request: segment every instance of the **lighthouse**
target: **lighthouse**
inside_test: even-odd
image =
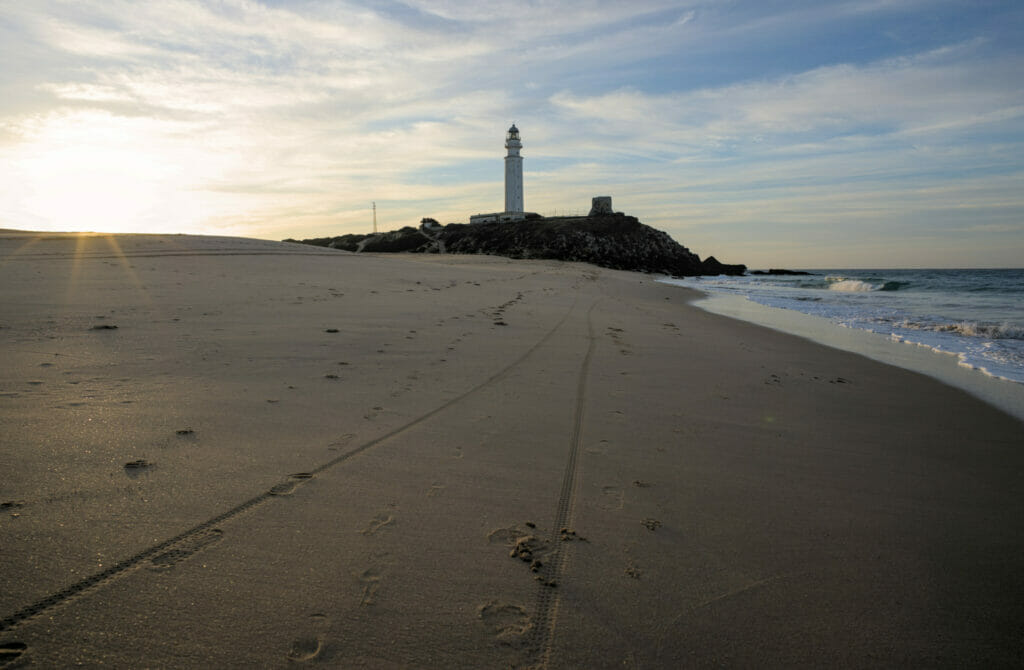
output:
[[[505,207],[503,212],[470,215],[470,224],[515,222],[531,218],[541,218],[538,214],[524,211],[522,158],[520,152],[522,146],[518,128],[513,124],[506,133],[505,147],[507,151],[505,158]]]
[[[523,183],[522,158],[520,152],[522,146],[518,128],[513,124],[507,132],[505,146],[507,153],[505,160],[505,213],[520,213],[524,211]]]

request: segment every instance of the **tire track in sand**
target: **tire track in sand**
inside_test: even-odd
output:
[[[601,299],[597,299],[591,305],[586,314],[588,334],[588,346],[578,375],[573,429],[565,468],[550,539],[553,550],[541,570],[532,624],[527,641],[527,646],[534,668],[547,668],[557,621],[560,600],[558,586],[562,578],[565,561],[565,548],[569,544],[566,540],[576,536],[570,526],[576,498],[576,480],[586,402],[586,386],[596,341],[591,313]]]
[[[177,546],[195,544],[195,538],[213,533],[219,538],[223,532],[214,527],[256,507],[291,493],[309,479],[409,430],[507,376],[545,344],[561,329],[575,309],[579,298],[577,292],[572,304],[558,322],[524,353],[509,364],[478,384],[435,408],[386,433],[332,459],[309,471],[290,476],[282,483],[239,504],[164,541],[149,547],[92,575],[25,606],[0,621],[0,633],[12,630],[22,622],[88,591],[93,590],[152,559],[169,554],[177,548],[186,556],[196,552]]]

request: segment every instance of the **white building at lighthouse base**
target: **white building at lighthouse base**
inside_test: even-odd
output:
[[[540,218],[540,215],[532,212],[500,212],[496,213],[490,213],[470,215],[470,223],[473,224],[522,221],[528,218]]]

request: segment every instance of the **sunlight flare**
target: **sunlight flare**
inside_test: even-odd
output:
[[[28,139],[14,163],[21,168],[14,178],[20,182],[23,205],[39,220],[39,229],[117,232],[149,232],[171,220],[177,227],[188,229],[188,219],[201,220],[201,210],[195,197],[189,197],[194,174],[208,164],[203,153],[191,145],[176,145],[173,138],[174,127],[162,122],[113,116],[103,112],[82,112],[56,115],[34,123],[27,131]]]

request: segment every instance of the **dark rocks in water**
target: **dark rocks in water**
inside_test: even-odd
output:
[[[774,269],[774,268],[766,271],[762,270],[755,270],[750,272],[751,275],[795,275],[793,276],[802,275],[811,275],[812,273],[804,271],[796,271],[784,269]]]
[[[366,235],[350,235],[302,240],[302,243],[357,252],[390,252],[484,254],[526,259],[549,259],[584,262],[612,269],[685,276],[728,274],[741,276],[747,268],[742,265],[725,265],[711,257],[702,262],[698,256],[672,239],[668,234],[641,223],[634,217],[615,213],[581,217],[532,217],[521,221],[472,224],[449,224],[443,227],[432,227],[429,236],[420,229],[408,227],[396,231]]]
[[[714,257],[710,256],[701,263],[701,275],[733,275],[738,276],[743,275],[746,269],[746,265],[735,265],[723,264]]]

